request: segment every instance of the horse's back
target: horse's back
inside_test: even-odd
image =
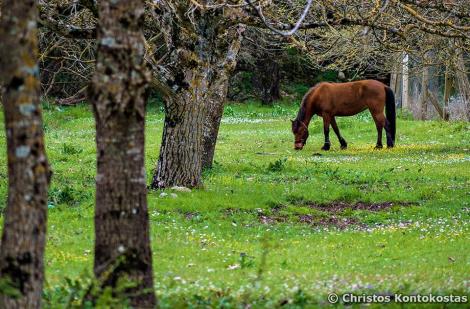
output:
[[[366,80],[362,81],[358,81],[362,83],[362,96],[361,100],[365,102],[372,114],[379,113],[383,113],[386,98],[386,94],[385,90],[387,86],[383,83],[379,81],[373,80]]]
[[[354,115],[368,108],[372,111],[379,110],[383,110],[385,99],[385,90],[386,85],[376,80],[363,80],[343,83],[334,83],[326,82],[320,83],[311,89],[314,91],[310,97],[315,101],[316,109],[319,114],[326,113],[337,116],[347,116]]]
[[[386,85],[379,81],[373,80],[361,80],[359,81],[355,81],[343,83],[329,83],[330,87],[332,87],[334,91],[349,92],[359,97],[370,97],[375,95],[379,95],[384,93],[384,89]]]
[[[363,80],[358,82],[362,86],[363,96],[372,97],[378,96],[382,98],[383,96],[384,98],[385,94],[384,90],[386,86],[386,85],[379,81],[373,80]]]

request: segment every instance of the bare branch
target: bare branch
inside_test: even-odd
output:
[[[302,23],[306,17],[311,6],[313,2],[313,0],[307,0],[307,3],[300,17],[297,21],[292,29],[288,31],[282,31],[277,29],[272,26],[267,22],[265,17],[262,12],[261,6],[257,6],[252,3],[251,0],[245,0],[255,11],[266,27],[277,34],[284,36],[290,36],[294,34],[300,27]]]

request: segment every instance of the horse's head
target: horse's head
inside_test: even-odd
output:
[[[292,123],[292,132],[294,135],[295,139],[294,146],[295,150],[302,150],[309,136],[309,134],[307,126],[304,122],[301,121],[296,119],[291,121]]]

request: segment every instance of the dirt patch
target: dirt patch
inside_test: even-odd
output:
[[[331,216],[333,217],[320,218],[310,215],[300,215],[299,218],[299,222],[308,224],[314,226],[323,226],[327,227],[330,226],[334,226],[340,229],[344,229],[350,226],[358,226],[363,227],[367,226],[361,223],[355,218],[341,217]]]
[[[257,213],[258,219],[260,223],[269,225],[271,224],[288,222],[289,218],[286,214],[280,213],[281,210],[285,208],[285,207],[286,206],[278,204],[280,205],[272,205],[270,209],[271,210],[265,210],[269,212],[265,214],[264,210],[259,209]]]
[[[267,215],[260,213],[259,212],[258,217],[259,221],[263,224],[270,224],[287,222],[288,221],[288,217],[283,215]]]
[[[402,202],[398,203],[394,202],[368,203],[364,202],[358,202],[354,204],[338,201],[340,202],[334,202],[326,204],[309,203],[305,205],[309,207],[318,210],[325,212],[332,213],[339,213],[347,209],[354,210],[364,210],[373,212],[386,211],[394,207],[404,207],[411,206],[413,203],[408,203]]]
[[[398,207],[406,207],[417,204],[405,202],[392,202],[370,203],[363,202],[349,203],[341,201],[337,201],[330,203],[321,204],[304,200],[292,204],[303,207],[302,211],[297,211],[293,208],[283,204],[269,205],[268,209],[242,210],[244,209],[227,208],[222,211],[224,217],[228,218],[235,215],[243,213],[249,213],[256,216],[259,223],[267,225],[272,225],[284,223],[289,223],[293,224],[298,223],[308,225],[314,227],[335,227],[339,229],[345,229],[349,227],[366,228],[368,226],[355,216],[350,216],[351,213],[346,211],[354,211],[359,210],[373,212],[389,211],[391,209]],[[311,208],[311,212],[306,210],[305,207]]]
[[[344,217],[336,216],[332,216],[326,217],[308,214],[287,216],[288,215],[276,214],[267,214],[259,213],[258,218],[259,222],[263,224],[270,225],[288,222],[292,221],[301,223],[309,225],[313,227],[327,227],[332,226],[336,227],[340,229],[344,229],[350,226],[354,226],[365,227],[365,225],[355,218]]]
[[[294,221],[304,224],[310,225],[314,227],[326,227],[330,226],[342,229],[352,226],[363,228],[367,228],[366,224],[362,223],[359,219],[342,214],[346,210],[359,210],[375,212],[387,211],[395,207],[405,207],[413,205],[413,203],[401,202],[388,202],[374,203],[358,202],[354,204],[340,201],[336,201],[328,204],[319,204],[312,202],[304,202],[298,204],[312,209],[313,214],[297,214],[287,215],[280,212],[286,206],[282,205],[276,205],[270,209],[270,213],[260,212],[258,214],[259,223],[271,225],[272,224]],[[322,213],[314,213],[313,209]]]
[[[185,212],[183,213],[184,217],[188,220],[191,220],[198,217],[200,214],[197,212]]]

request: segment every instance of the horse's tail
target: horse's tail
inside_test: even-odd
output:
[[[395,143],[396,129],[396,112],[395,97],[394,93],[392,89],[388,87],[385,87],[386,97],[385,107],[385,111],[387,123],[388,132],[387,141],[387,146],[389,147],[393,147]]]

